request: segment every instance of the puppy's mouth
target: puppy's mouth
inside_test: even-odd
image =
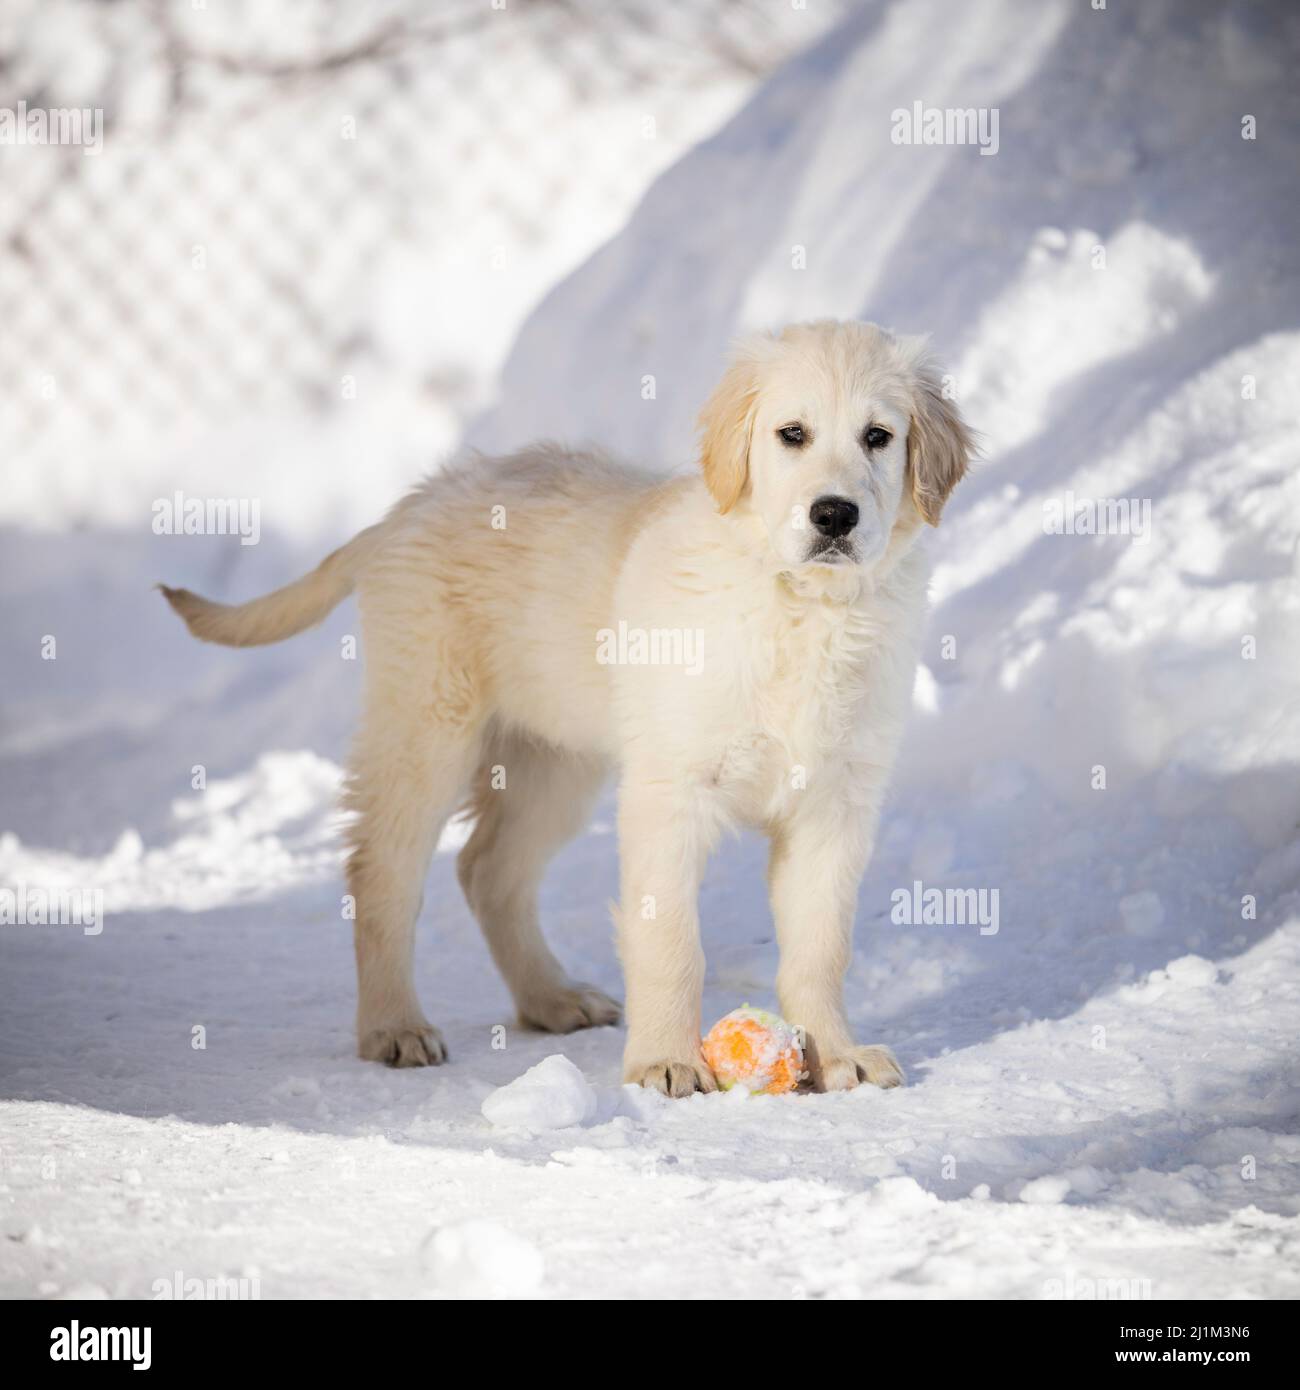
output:
[[[806,557],[805,563],[820,564],[837,564],[852,563],[857,560],[857,553],[850,539],[846,537],[831,538],[823,537],[815,542]]]

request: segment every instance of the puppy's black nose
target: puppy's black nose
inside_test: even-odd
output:
[[[859,507],[849,499],[828,496],[817,499],[810,507],[809,516],[814,527],[823,535],[834,538],[845,536],[853,530],[859,519]]]

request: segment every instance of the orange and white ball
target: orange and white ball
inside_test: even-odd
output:
[[[740,1087],[754,1094],[779,1094],[792,1091],[799,1082],[803,1069],[803,1050],[799,1031],[775,1014],[746,1005],[731,1012],[718,1021],[703,1040],[703,1056],[723,1090]]]

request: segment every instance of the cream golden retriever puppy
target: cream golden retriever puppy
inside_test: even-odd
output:
[[[615,912],[626,986],[625,1078],[677,1097],[716,1086],[700,1052],[703,960],[696,899],[708,853],[729,825],[754,825],[771,839],[769,889],[781,954],[776,985],[782,1014],[805,1030],[811,1081],[822,1090],[900,1083],[903,1075],[887,1046],[857,1044],[846,1023],[841,986],[851,953],[855,902],[911,695],[928,573],[918,540],[966,469],[972,440],[918,341],[898,339],[870,324],[825,321],[743,341],[703,413],[700,475],[666,479],[638,475],[601,458],[542,445],[500,460],[477,459],[433,477],[300,581],[241,606],[221,606],[182,589],[163,592],[197,638],[237,646],[277,642],[319,622],[353,589],[358,593],[366,651],[364,711],[350,764],[345,803],[352,813],[347,880],[355,905],[359,1055],[403,1067],[440,1063],[446,1049],[413,990],[413,939],[427,866],[444,822],[469,798],[477,823],[458,861],[459,878],[525,1024],[557,1032],[618,1021],[617,1003],[569,977],[548,947],[538,924],[538,885],[549,857],[580,828],[606,775],[618,770],[621,901]]]

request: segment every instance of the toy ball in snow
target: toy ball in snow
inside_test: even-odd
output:
[[[718,1021],[703,1040],[703,1055],[722,1089],[741,1088],[755,1094],[780,1094],[793,1090],[799,1081],[803,1068],[803,1051],[799,1032],[778,1015],[746,1005],[731,1012]]]

